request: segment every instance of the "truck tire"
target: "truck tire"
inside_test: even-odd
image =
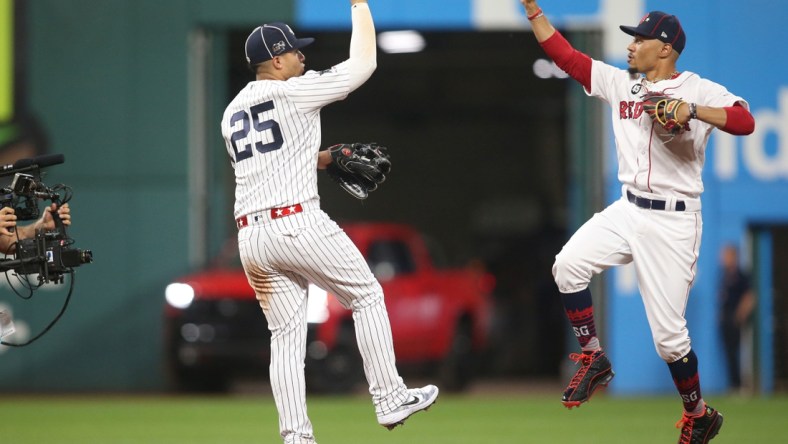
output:
[[[449,351],[440,366],[439,373],[439,378],[441,382],[441,387],[447,390],[456,392],[465,390],[472,380],[475,374],[476,362],[473,347],[472,324],[470,318],[462,318],[457,325]]]
[[[334,394],[343,394],[351,392],[363,379],[363,363],[358,349],[352,324],[345,324],[342,329],[335,347],[328,352],[324,359],[310,362],[306,370],[307,380],[307,389],[312,392]]]

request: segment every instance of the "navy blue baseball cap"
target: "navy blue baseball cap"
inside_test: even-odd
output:
[[[671,44],[673,48],[680,54],[684,48],[686,40],[686,36],[682,27],[678,19],[675,15],[670,15],[660,11],[652,11],[643,17],[640,22],[636,27],[620,25],[620,29],[627,34],[635,36],[641,36],[646,38],[657,39],[665,43]]]
[[[250,33],[245,43],[245,54],[248,63],[253,66],[271,59],[275,56],[307,46],[313,42],[314,38],[305,38],[297,39],[291,28],[287,24],[280,22],[260,25]]]

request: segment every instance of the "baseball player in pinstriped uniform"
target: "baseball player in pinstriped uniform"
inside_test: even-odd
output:
[[[562,401],[569,409],[587,401],[598,387],[607,385],[613,377],[612,367],[596,336],[591,295],[587,287],[593,275],[615,266],[633,263],[655,346],[660,357],[666,361],[684,405],[683,416],[676,426],[681,428],[679,444],[705,444],[717,434],[722,424],[722,415],[706,404],[701,396],[697,358],[692,348],[684,314],[691,287],[694,281],[702,230],[700,194],[703,190],[701,173],[705,158],[705,148],[711,131],[717,128],[737,136],[753,133],[755,123],[745,100],[729,92],[722,86],[690,72],[676,72],[676,62],[685,45],[686,35],[677,18],[659,11],[649,12],[637,26],[621,26],[621,30],[635,38],[628,46],[628,70],[622,70],[591,58],[573,48],[552,26],[535,0],[521,0],[538,41],[557,65],[581,84],[588,95],[598,97],[611,105],[613,125],[619,164],[618,177],[622,184],[622,197],[585,223],[571,238],[556,257],[552,271],[568,316],[583,352],[570,356],[581,365],[563,395]]]
[[[255,291],[272,334],[271,345],[270,379],[279,416],[280,433],[285,443],[316,443],[306,409],[304,367],[307,328],[306,315],[307,286],[310,282],[334,294],[345,307],[352,309],[357,340],[379,424],[391,429],[415,413],[431,406],[438,396],[438,388],[432,385],[417,389],[408,389],[397,372],[390,325],[381,288],[357,248],[333,220],[320,209],[317,185],[317,169],[324,169],[333,160],[327,151],[319,151],[321,140],[320,109],[330,103],[341,100],[367,80],[376,67],[376,42],[373,20],[366,0],[351,0],[352,30],[349,59],[322,72],[304,71],[305,58],[299,49],[313,42],[311,38],[298,39],[285,23],[265,24],[253,30],[245,42],[246,58],[257,76],[228,104],[221,123],[223,134],[236,178],[236,199],[234,213],[239,230],[238,240],[241,259],[248,279]]]

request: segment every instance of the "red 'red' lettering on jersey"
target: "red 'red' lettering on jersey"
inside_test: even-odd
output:
[[[619,117],[621,120],[628,119],[639,119],[643,112],[643,102],[625,101],[620,101],[619,108]]]

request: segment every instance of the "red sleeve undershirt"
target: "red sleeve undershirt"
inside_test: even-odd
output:
[[[746,135],[751,134],[754,130],[755,123],[752,114],[744,107],[738,104],[732,106],[723,108],[726,112],[727,116],[726,123],[721,129],[726,132],[735,135]]]
[[[591,71],[592,61],[590,57],[583,53],[573,48],[569,42],[556,30],[554,34],[540,44],[546,53],[556,64],[560,68],[571,77],[579,82],[587,91],[591,92]]]

